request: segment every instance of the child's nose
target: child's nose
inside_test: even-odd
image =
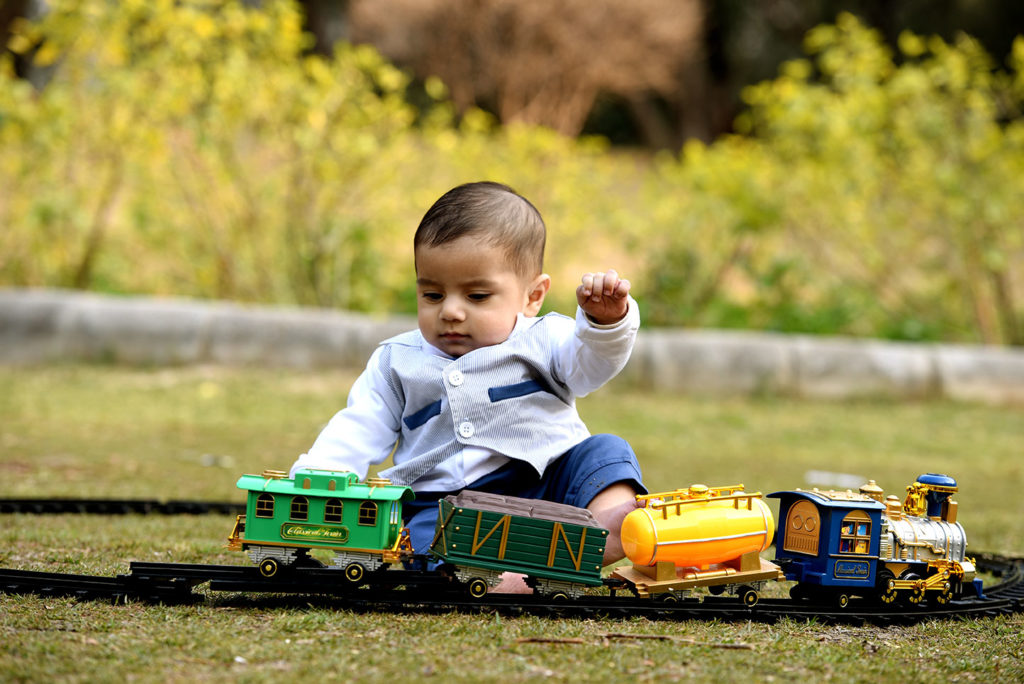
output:
[[[464,309],[459,303],[452,300],[455,298],[446,298],[446,299],[441,308],[441,319],[448,321],[460,321],[465,319]]]

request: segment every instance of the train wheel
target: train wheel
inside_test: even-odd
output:
[[[551,600],[558,602],[565,602],[569,600],[569,597],[567,593],[562,591],[558,591],[551,595]]]
[[[670,592],[666,592],[668,593],[661,594],[658,598],[661,602],[666,603],[677,603],[679,600],[678,596]]]
[[[708,587],[708,591],[711,595],[718,596],[723,594],[725,590],[725,585],[712,585]]]
[[[265,577],[269,578],[275,576],[279,569],[279,564],[277,560],[273,558],[265,558],[259,562],[259,572]]]
[[[850,599],[849,595],[845,593],[838,593],[835,598],[835,603],[837,607],[841,609],[845,609],[849,605]]]
[[[346,566],[344,572],[346,580],[352,583],[357,583],[363,580],[365,569],[363,565],[357,562],[352,562]]]
[[[940,605],[947,605],[952,599],[953,592],[950,583],[946,582],[940,591],[937,592],[933,597],[936,603]]]
[[[895,589],[895,577],[889,570],[883,570],[878,573],[878,577],[876,583],[876,587],[878,600],[884,604],[890,604],[894,603],[897,597],[897,593]]]
[[[925,596],[925,592],[921,587],[917,587],[912,589],[907,597],[907,601],[912,604],[920,604],[923,600]]]
[[[759,595],[757,591],[751,587],[745,586],[740,588],[739,592],[738,592],[742,602],[746,607],[751,608],[757,604],[759,599]]]
[[[475,599],[479,599],[486,595],[488,590],[488,585],[482,578],[471,578],[467,584],[467,590],[470,596]]]

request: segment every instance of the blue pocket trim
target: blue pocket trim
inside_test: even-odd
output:
[[[403,418],[403,421],[409,430],[414,430],[424,424],[434,416],[441,415],[442,400],[437,401]]]
[[[519,383],[498,387],[488,389],[488,395],[492,403],[504,400],[528,395],[533,393],[545,391],[550,392],[546,384],[538,380],[528,380]]]

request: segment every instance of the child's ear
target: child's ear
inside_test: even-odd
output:
[[[549,275],[545,274],[541,274],[532,281],[527,292],[527,300],[523,312],[524,316],[531,317],[536,316],[542,307],[544,299],[551,285],[551,279]]]

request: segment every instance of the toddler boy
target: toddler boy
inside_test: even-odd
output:
[[[613,435],[591,435],[575,410],[575,398],[593,391],[615,376],[628,360],[640,322],[636,303],[629,295],[630,285],[613,271],[585,274],[576,292],[579,306],[575,320],[555,313],[537,317],[552,279],[542,272],[546,230],[537,208],[506,185],[483,182],[461,185],[444,194],[425,214],[413,239],[417,285],[418,329],[381,342],[351,390],[346,407],[334,416],[311,447],[291,468],[305,467],[352,471],[365,478],[369,465],[381,463],[393,452],[394,465],[379,475],[412,487],[418,498],[404,507],[414,549],[424,553],[432,540],[438,499],[466,488],[507,495],[550,500],[588,508],[612,534],[605,552],[606,564],[624,557],[618,535],[623,516],[635,507],[635,494],[645,492],[635,455],[627,442]]]

